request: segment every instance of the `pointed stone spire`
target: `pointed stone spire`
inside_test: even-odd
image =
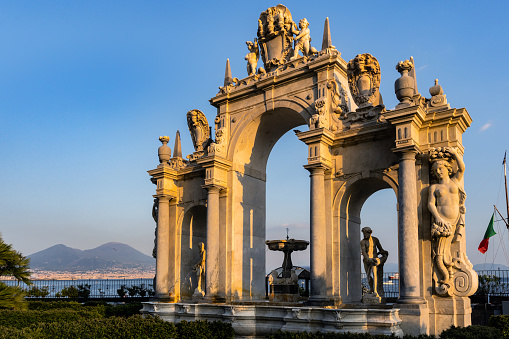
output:
[[[179,130],[177,130],[175,140],[173,157],[176,158],[180,158],[182,157],[181,142],[180,134]]]
[[[230,65],[229,59],[227,59],[226,66],[225,74],[224,85],[225,87],[231,84],[233,81]]]
[[[411,76],[414,80],[414,95],[417,94],[418,94],[417,82],[416,77],[416,70],[415,63],[412,55],[410,58],[410,60],[413,66],[410,72],[409,71],[409,76]]]
[[[329,18],[327,17],[325,21],[324,28],[323,38],[322,45],[322,50],[333,47],[332,44],[331,40],[331,36],[329,22]]]

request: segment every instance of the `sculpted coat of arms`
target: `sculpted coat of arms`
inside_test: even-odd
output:
[[[347,73],[350,91],[355,102],[358,106],[360,108],[371,106],[377,106],[383,103],[382,102],[379,91],[381,75],[379,63],[371,54],[366,53],[357,55],[354,59],[350,60],[347,66]]]

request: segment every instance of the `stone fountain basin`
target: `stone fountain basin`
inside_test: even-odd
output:
[[[309,244],[309,241],[303,240],[288,239],[286,240],[269,240],[265,242],[269,249],[275,251],[301,251],[306,249]]]

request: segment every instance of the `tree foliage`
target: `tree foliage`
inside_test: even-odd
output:
[[[19,252],[15,251],[10,244],[6,244],[0,234],[0,277],[9,276],[15,278],[18,283],[21,282],[30,285],[29,259],[25,257]],[[0,282],[0,308],[18,309],[26,307],[24,298],[25,294],[23,290],[18,286],[11,286]]]

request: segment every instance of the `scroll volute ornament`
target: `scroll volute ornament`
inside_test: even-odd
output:
[[[357,55],[354,59],[350,60],[347,66],[347,73],[349,86],[353,99],[360,109],[361,108],[371,106],[377,106],[383,103],[379,91],[381,75],[379,63],[375,57],[368,53]]]
[[[208,122],[205,116],[201,111],[196,109],[190,110],[187,114],[187,120],[188,126],[192,139],[194,147],[196,152],[204,151],[210,143],[210,130]]]

